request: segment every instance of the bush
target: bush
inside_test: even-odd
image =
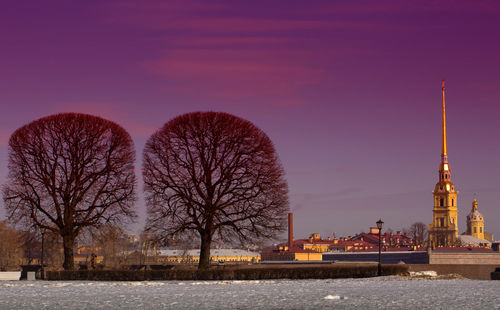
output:
[[[276,279],[319,279],[342,278],[356,278],[373,277],[377,275],[377,265],[371,264],[358,264],[340,265],[333,264],[331,265],[315,265],[311,266],[297,265],[257,265],[240,267],[227,266],[205,270],[198,270],[194,268],[175,268],[165,269],[155,268],[152,270],[147,269],[141,270],[88,270],[46,271],[46,277],[49,280],[80,280],[103,281],[133,281],[156,280],[253,280]],[[383,265],[383,275],[395,275],[407,273],[409,268],[405,265]]]

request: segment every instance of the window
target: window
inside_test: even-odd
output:
[[[444,218],[439,218],[441,228],[442,227],[444,227]]]
[[[484,232],[481,230],[483,230],[481,226],[480,229],[480,233]]]
[[[474,227],[473,232],[476,233],[477,233],[477,227]]]
[[[452,199],[451,204],[451,206],[454,206],[454,199]]]
[[[440,200],[440,205],[441,207],[444,206],[444,200],[442,197]]]

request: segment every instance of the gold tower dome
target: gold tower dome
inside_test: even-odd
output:
[[[440,180],[436,185],[433,193],[455,193],[455,187],[454,183],[449,180]]]
[[[471,222],[480,222],[484,221],[483,215],[478,211],[478,204],[477,200],[474,200],[472,203],[472,209],[468,215],[467,216],[467,220]]]

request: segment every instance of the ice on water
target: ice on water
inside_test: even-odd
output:
[[[79,281],[70,282],[24,281],[12,281],[0,283],[0,309],[72,309],[76,308],[95,309],[219,309],[330,309],[334,308],[349,309],[405,309],[409,308],[428,309],[500,309],[500,286],[498,281],[484,281],[463,279],[441,280],[425,279],[413,280],[409,277],[381,277],[365,279],[297,280],[243,281],[155,281],[133,282],[101,282]]]

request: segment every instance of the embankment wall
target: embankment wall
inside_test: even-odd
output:
[[[429,264],[457,264],[464,265],[469,264],[478,265],[482,264],[489,265],[497,264],[500,266],[500,252],[447,252],[433,251],[429,256]]]
[[[500,264],[496,264],[492,265],[488,264],[408,264],[409,271],[427,271],[431,270],[436,271],[438,275],[454,274],[458,274],[466,278],[472,279],[483,280],[491,280],[491,273],[496,269],[494,268],[500,267]]]

